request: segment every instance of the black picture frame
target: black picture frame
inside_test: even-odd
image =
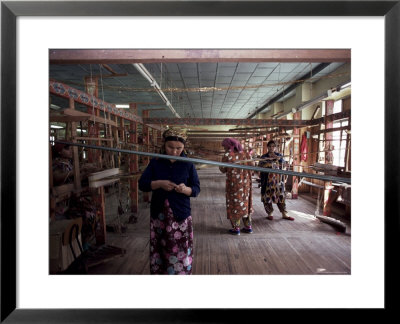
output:
[[[16,17],[21,16],[385,16],[385,109],[384,113],[385,127],[384,137],[385,157],[385,199],[384,204],[385,218],[385,306],[383,310],[375,308],[380,320],[396,307],[395,295],[399,286],[399,277],[395,270],[395,263],[398,258],[399,234],[399,157],[400,65],[400,2],[396,1],[121,1],[85,1],[1,1],[1,8],[1,322],[10,323],[165,323],[235,322],[244,316],[241,309],[181,309],[178,304],[176,309],[16,309],[16,190],[16,129]],[[253,319],[263,317],[266,322],[274,310],[253,309],[245,314]],[[293,310],[297,319],[309,316],[309,312],[302,310]],[[371,152],[366,152],[365,161],[368,163]],[[370,311],[363,314],[372,320]],[[244,296],[240,290],[237,297]],[[266,291],[266,300],[270,297]],[[370,175],[365,175],[372,178],[373,170]]]

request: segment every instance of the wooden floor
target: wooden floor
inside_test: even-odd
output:
[[[265,218],[266,214],[260,199],[260,190],[254,181],[253,188],[253,234],[242,233],[238,236],[232,236],[227,231],[231,226],[226,218],[225,195],[225,175],[220,173],[216,167],[198,170],[202,190],[199,196],[191,199],[194,228],[194,258],[193,275],[243,274],[351,274],[351,236],[350,225],[347,221],[346,233],[339,233],[331,225],[321,222],[313,217],[317,205],[310,199],[306,199],[301,196],[297,199],[287,199],[288,215],[295,217],[295,221],[282,220],[276,205],[274,213],[275,220],[270,221]],[[120,234],[107,232],[107,244],[127,249],[126,254],[90,269],[90,274],[149,274],[149,204],[141,203],[137,223],[128,225],[127,232]],[[332,217],[341,217],[332,213]]]

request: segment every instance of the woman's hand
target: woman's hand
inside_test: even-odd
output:
[[[219,167],[219,169],[222,173],[226,173],[227,172],[227,168],[225,167]]]
[[[270,160],[279,160],[281,157],[277,155],[273,152],[273,154],[272,152],[269,156]]]
[[[174,183],[168,180],[157,180],[151,182],[151,187],[154,191],[154,189],[158,189],[160,188],[166,191],[171,191],[177,187],[178,186]]]
[[[182,183],[180,184],[175,187],[175,191],[179,193],[186,194],[184,195],[190,196],[192,192],[192,190],[189,186],[188,188],[184,183]]]

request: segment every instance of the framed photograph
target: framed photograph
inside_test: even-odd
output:
[[[374,309],[385,316],[396,307],[393,296],[400,281],[394,272],[399,241],[398,172],[399,159],[400,53],[400,2],[395,1],[165,1],[1,1],[1,295],[1,321],[7,323],[49,322],[54,323],[88,323],[225,322],[256,315],[266,317],[272,309],[282,315],[288,309],[298,316],[310,316],[303,310]],[[355,193],[354,234],[356,238],[352,243],[352,275],[333,278],[329,276],[250,276],[200,276],[181,280],[188,288],[184,295],[172,293],[171,298],[160,300],[156,289],[164,289],[171,281],[152,276],[48,276],[48,228],[44,228],[48,219],[48,109],[38,109],[48,104],[48,48],[350,48],[352,52],[352,76],[356,97],[353,119],[357,147],[353,147],[357,169],[354,181],[359,190]],[[267,299],[275,299],[270,305]]]

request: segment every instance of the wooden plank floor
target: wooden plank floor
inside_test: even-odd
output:
[[[253,207],[255,211],[253,215],[253,234],[243,233],[239,236],[232,236],[227,231],[230,227],[229,222],[226,218],[225,195],[225,175],[220,173],[216,167],[198,170],[201,184],[201,192],[198,197],[192,199],[192,213],[194,225],[194,258],[193,275],[217,274],[351,274],[351,235],[349,222],[345,233],[339,233],[331,225],[321,222],[313,217],[316,207],[315,202],[301,197],[287,200],[287,208],[290,215],[296,218],[294,222],[281,219],[279,211],[274,204],[274,221],[266,220],[266,215],[260,197],[260,190],[254,181],[253,186]],[[141,203],[137,223],[128,225],[127,231],[123,234],[107,233],[107,244],[127,249],[126,255],[90,269],[90,274],[149,274],[149,204]],[[341,217],[334,213],[331,217]]]

